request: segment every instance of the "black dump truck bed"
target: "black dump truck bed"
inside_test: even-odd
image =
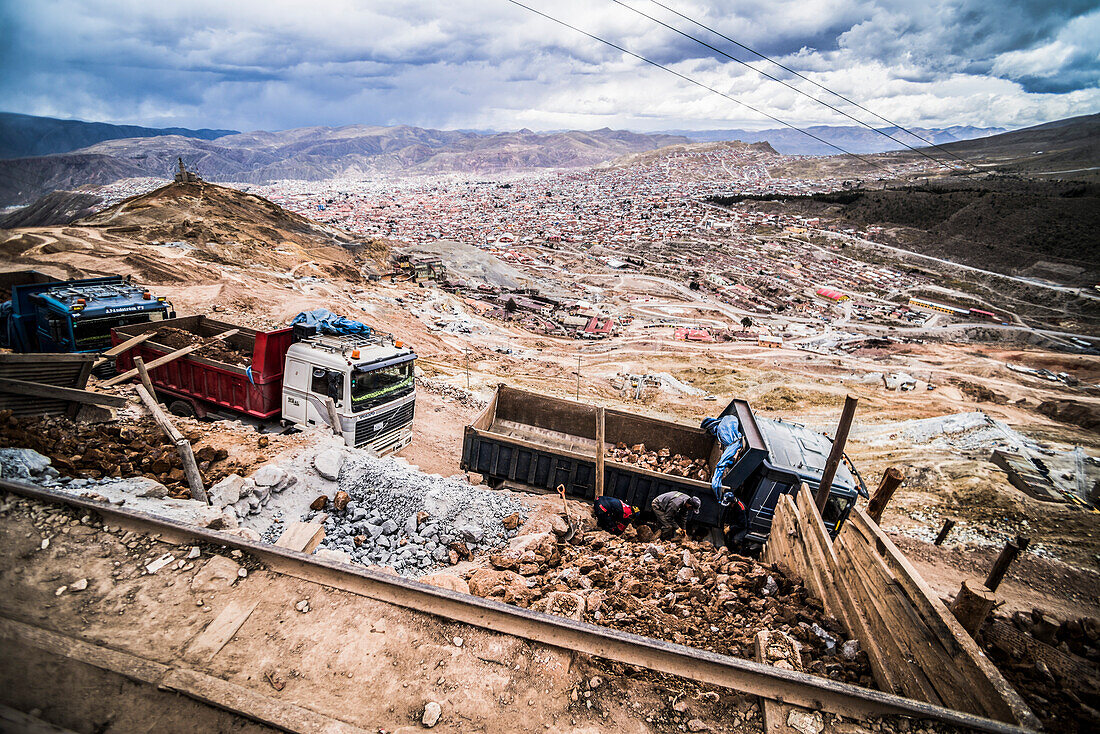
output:
[[[465,430],[461,465],[464,470],[479,473],[490,483],[511,482],[548,490],[564,485],[568,496],[591,500],[595,498],[597,407],[500,385],[486,409]],[[756,418],[746,400],[732,400],[720,415],[736,414],[746,438],[737,462],[727,473],[727,484],[743,488],[739,493],[749,511],[751,538],[762,543],[771,525],[773,511],[780,494],[794,492],[803,480],[816,489],[831,445],[830,439],[794,423]],[[664,448],[690,459],[703,459],[712,471],[723,450],[713,436],[701,428],[610,409],[605,410],[605,444],[644,444],[651,449]],[[674,490],[699,497],[703,505],[697,520],[701,525],[722,528],[723,512],[709,482],[657,472],[638,465],[605,460],[603,493],[644,509],[659,495]],[[861,481],[845,466],[839,467],[824,519],[831,532],[836,532],[858,494],[865,494]]]

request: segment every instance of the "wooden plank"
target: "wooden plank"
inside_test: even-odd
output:
[[[0,392],[29,395],[39,397],[64,400],[77,403],[98,405],[110,407],[124,407],[128,401],[124,397],[94,392],[73,388],[62,387],[35,382],[6,378],[0,378]]]
[[[289,524],[287,528],[274,545],[308,554],[312,554],[325,537],[325,533],[323,523],[295,521]]]
[[[207,663],[232,639],[258,605],[259,601],[248,602],[234,600],[229,603],[189,644],[184,654],[185,658],[196,663]]]
[[[799,731],[787,724],[790,713],[796,710],[809,713],[807,709],[770,699],[766,697],[759,697],[763,722],[763,734],[791,734]],[[769,636],[769,630],[760,630],[755,636],[755,656],[756,662],[764,664],[773,664],[777,661],[769,659],[767,652]],[[797,670],[802,671],[800,660],[792,660],[783,658]]]
[[[72,730],[62,728],[51,723],[4,705],[0,704],[0,731],[24,734],[75,734]]]
[[[605,408],[602,406],[597,407],[596,427],[595,480],[595,498],[598,499],[602,497],[604,493],[605,451],[605,431],[606,423]]]
[[[186,355],[198,349],[201,345],[191,345],[186,347],[176,350],[147,364],[146,368],[150,370],[168,363]],[[107,380],[100,384],[104,387],[109,387],[130,380],[138,375],[138,370],[135,368]]]
[[[102,357],[102,361],[106,361],[106,358],[116,357],[129,349],[142,343],[154,336],[158,331],[154,329],[128,339],[109,349],[102,353]],[[98,365],[101,360],[97,360]]]
[[[189,669],[174,669],[166,675],[160,686],[162,690],[175,691],[189,697],[288,732],[306,732],[322,734],[366,734],[367,730],[297,705],[268,696],[249,688]]]
[[[156,685],[168,670],[167,666],[115,650],[5,618],[0,618],[0,639],[9,644],[16,643],[42,650],[58,657],[67,658],[118,674],[137,682]]]
[[[325,397],[325,404],[329,422],[331,429],[335,435],[342,435],[342,428],[335,402],[331,396]]]
[[[1020,696],[961,626],[905,557],[885,534],[860,508],[855,507],[848,519],[859,531],[874,540],[873,546],[888,568],[893,572],[906,596],[913,600],[915,610],[938,637],[946,650],[951,652],[954,663],[966,673],[975,686],[975,695],[981,696],[989,716],[1006,721],[1013,721],[1032,728],[1038,728],[1039,721]]]
[[[94,363],[96,359],[96,354],[80,353],[39,353],[0,353],[0,364],[7,363],[13,364],[53,362],[68,362],[72,363],[89,362]]]

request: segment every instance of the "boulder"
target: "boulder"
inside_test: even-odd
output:
[[[236,535],[243,538],[257,542],[262,541],[262,537],[259,532],[251,528],[245,527],[240,527],[227,531],[229,534]]]
[[[213,555],[202,567],[191,580],[191,587],[193,591],[201,593],[219,591],[227,588],[237,581],[241,567],[230,559],[219,555]]]
[[[253,482],[259,487],[275,487],[287,481],[288,476],[285,470],[273,464],[266,464],[254,472],[252,476]]]
[[[345,510],[350,500],[349,494],[346,491],[340,490],[336,492],[333,500],[333,504],[336,510],[341,511]]]
[[[503,596],[510,590],[521,589],[526,591],[528,587],[525,579],[518,574],[511,571],[507,571],[482,568],[475,572],[471,577],[468,584],[470,593],[480,597]]]
[[[310,509],[315,511],[319,511],[324,509],[328,501],[328,496],[322,494],[313,500],[310,505]]]
[[[313,465],[318,474],[327,479],[334,481],[338,479],[339,473],[344,461],[344,455],[342,451],[338,449],[327,449],[315,455],[313,459]]]
[[[423,576],[418,579],[421,583],[424,583],[438,587],[467,594],[470,594],[470,586],[466,581],[459,577],[452,574],[437,573]]]
[[[234,504],[251,492],[253,485],[237,474],[231,474],[210,488],[209,493],[213,506],[222,507]]]
[[[223,511],[216,507],[210,506],[199,508],[196,518],[197,525],[215,530],[228,530],[235,529],[238,525],[237,516],[232,512]]]
[[[581,621],[585,610],[585,600],[580,596],[570,592],[554,591],[547,596],[544,603],[546,613]]]

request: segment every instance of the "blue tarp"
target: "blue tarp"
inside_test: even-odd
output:
[[[742,435],[738,419],[733,415],[727,415],[720,419],[708,418],[703,421],[701,427],[709,432],[717,438],[724,450],[716,465],[712,479],[712,488],[720,502],[723,498],[722,482],[726,470],[733,464],[737,454],[741,447]]]
[[[299,313],[292,321],[291,325],[315,326],[320,333],[340,336],[354,334],[370,336],[372,332],[371,328],[361,322],[351,320],[345,317],[336,314],[326,309],[317,309],[312,311]]]

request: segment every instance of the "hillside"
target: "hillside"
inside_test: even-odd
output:
[[[0,219],[0,229],[8,229],[20,227],[35,227],[64,225],[91,214],[96,206],[102,203],[103,199],[93,194],[59,190],[46,195],[31,204]]]
[[[306,273],[317,276],[359,279],[363,268],[375,270],[387,252],[383,244],[360,241],[340,229],[318,225],[261,197],[208,183],[169,184],[152,192],[132,198],[67,226],[22,228],[0,231],[0,257],[9,269],[37,268],[65,278],[112,274],[130,275],[143,282],[182,285],[204,278],[218,278],[233,270],[266,272],[277,278],[309,262]]]
[[[0,112],[0,159],[17,158],[65,153],[111,139],[151,137],[165,135],[177,135],[202,139],[213,139],[236,132],[231,130],[192,129],[182,128],[152,128],[130,125],[116,125],[107,123],[60,119],[5,112]]]
[[[73,188],[83,183],[104,183],[132,176],[168,177],[175,170],[177,156],[206,180],[257,183],[286,179],[321,180],[336,177],[368,176],[382,172],[433,173],[454,171],[476,173],[523,169],[589,166],[627,154],[687,142],[686,138],[664,135],[646,135],[608,129],[537,134],[527,130],[487,135],[469,132],[431,130],[406,126],[376,127],[359,125],[336,128],[312,127],[276,132],[255,132],[225,136],[212,141],[180,136],[165,136],[104,141],[75,153],[0,161],[0,205],[27,203],[56,188]]]
[[[713,142],[737,140],[747,142],[767,142],[779,153],[786,155],[835,155],[836,150],[797,131],[787,127],[761,130],[728,129],[724,130],[671,130],[668,134],[683,135],[695,142]],[[865,127],[852,125],[845,126],[819,125],[803,128],[815,135],[854,153],[877,153],[905,149],[904,145]],[[907,128],[929,143],[940,145],[957,141],[984,137],[1005,132],[1004,128],[983,128],[968,126],[952,126],[943,128]],[[878,129],[909,145],[922,146],[926,144],[895,127],[883,127]]]

